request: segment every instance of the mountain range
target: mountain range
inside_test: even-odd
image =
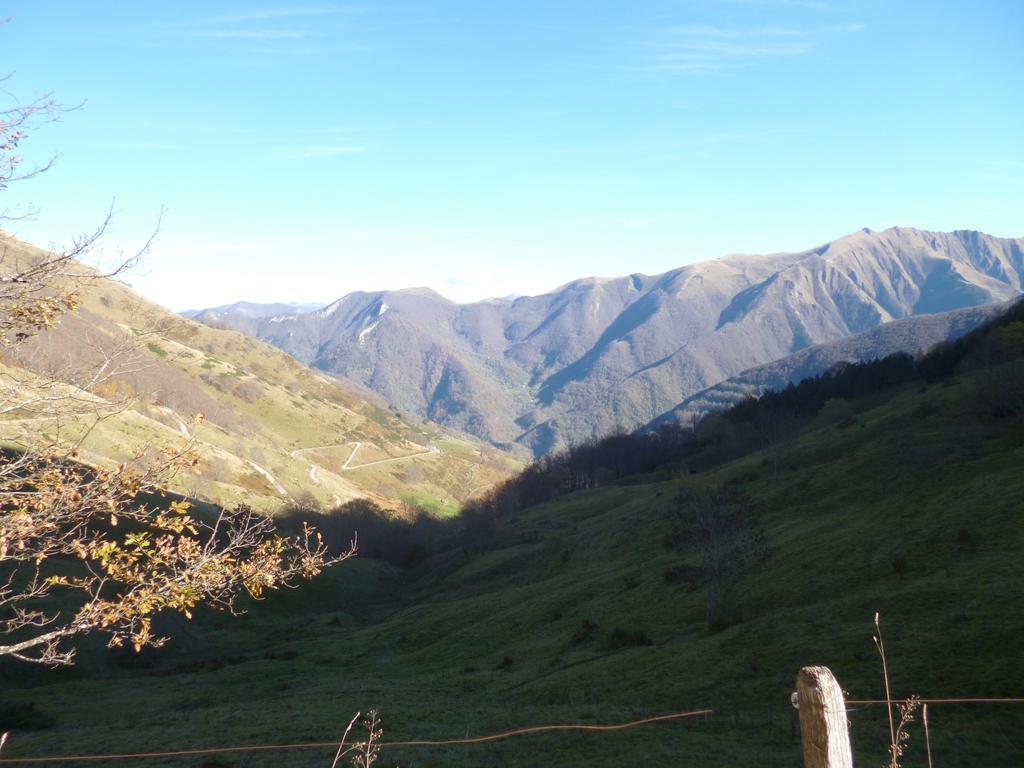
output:
[[[311,312],[324,307],[324,303],[303,303],[285,302],[263,303],[241,301],[212,308],[189,310],[179,313],[184,317],[198,321],[217,328],[222,318],[230,318],[230,322],[224,325],[240,331],[243,323],[248,320],[252,329],[256,329],[262,319],[289,313]]]
[[[576,280],[546,294],[457,305],[428,288],[350,293],[319,310],[258,316],[228,308],[195,314],[198,320],[242,331],[277,346],[305,364],[367,387],[398,408],[504,447],[525,446],[535,455],[617,429],[630,429],[677,408],[692,397],[739,375],[812,347],[851,337],[898,320],[1000,303],[1020,294],[1024,280],[1024,238],[1009,239],[963,230],[945,233],[895,227],[883,231],[861,230],[806,251],[760,255],[733,255],[656,274]],[[905,323],[883,348],[917,349],[968,329],[985,314],[965,314],[954,322]]]

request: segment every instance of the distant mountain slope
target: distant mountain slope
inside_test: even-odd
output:
[[[133,406],[96,426],[84,444],[83,459],[98,466],[120,462],[149,446],[159,448],[180,444],[185,435],[194,435],[200,460],[197,473],[180,477],[176,491],[220,504],[246,503],[261,510],[276,511],[295,498],[311,499],[325,508],[356,498],[369,498],[391,509],[410,501],[441,512],[454,512],[465,498],[504,477],[520,464],[491,447],[371,403],[344,388],[339,381],[311,370],[275,348],[235,332],[216,329],[180,317],[142,297],[114,279],[91,283],[78,309],[63,316],[58,326],[0,359],[10,372],[90,365],[90,350],[146,333],[135,360],[123,371],[88,395],[100,399],[129,395]],[[47,422],[15,411],[0,418],[0,445],[16,443],[23,434],[46,434]],[[7,260],[36,258],[43,252],[0,233],[0,245]],[[191,424],[195,414],[204,414],[202,425]]]
[[[300,313],[312,311],[324,307],[325,303],[309,303],[305,304],[293,303],[258,303],[243,301],[207,309],[194,309],[181,312],[182,316],[193,319],[202,314],[207,313],[212,316],[226,316],[252,318],[263,318],[288,313]]]
[[[687,423],[709,412],[725,410],[749,396],[756,396],[768,390],[778,390],[809,377],[819,375],[844,362],[863,362],[901,352],[914,353],[927,350],[939,343],[957,339],[1004,310],[1007,304],[998,304],[909,317],[884,324],[870,330],[836,341],[815,345],[769,363],[751,369],[692,395],[674,408],[660,415],[643,428],[651,428],[669,419]]]
[[[316,312],[263,318],[255,328],[234,326],[268,341],[312,366],[362,383],[401,408],[499,444],[518,442],[538,453],[617,428],[633,428],[670,409],[692,395],[751,368],[776,360],[809,346],[844,338],[900,318],[1007,301],[1021,292],[1024,275],[1024,239],[1002,239],[971,231],[940,233],[894,227],[879,233],[865,229],[804,252],[757,256],[735,255],[654,275],[580,279],[544,295],[457,305],[427,289],[351,294]]]
[[[255,336],[261,320],[268,317],[289,314],[297,314],[314,311],[323,307],[322,303],[303,304],[287,303],[258,303],[242,301],[207,309],[194,309],[179,313],[184,317],[215,327],[237,330]]]

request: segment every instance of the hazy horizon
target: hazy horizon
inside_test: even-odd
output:
[[[461,300],[452,297],[445,292],[426,285],[400,284],[388,285],[380,287],[357,287],[327,299],[318,299],[302,301],[285,298],[271,298],[264,301],[253,301],[245,297],[202,307],[171,308],[178,313],[215,309],[244,303],[261,304],[284,304],[299,308],[299,312],[311,312],[331,305],[351,294],[360,293],[378,293],[422,289],[426,288],[434,291],[446,299],[460,305],[538,296],[555,293],[571,283],[589,279],[602,280],[612,280],[635,274],[647,276],[662,273],[634,272],[628,273],[597,275],[595,274],[579,275],[566,282],[539,291],[528,293],[512,293]],[[663,271],[669,271],[684,266],[722,259],[734,256],[768,256],[774,253],[798,253],[811,250],[825,243],[816,243],[800,248],[792,248],[760,253],[743,253],[733,252],[708,259],[692,260]],[[886,231],[866,227],[839,235],[826,242],[832,242],[860,231],[869,230],[873,232]],[[1018,236],[997,234],[992,236],[1010,239]],[[130,273],[124,281],[133,288]],[[901,228],[900,225],[892,225],[893,228]],[[921,229],[911,227],[901,227],[907,229]],[[970,228],[959,228],[970,232]]]

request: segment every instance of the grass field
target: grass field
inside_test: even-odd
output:
[[[800,765],[799,748],[789,696],[800,666],[828,664],[852,698],[883,697],[881,669],[872,641],[874,611],[881,613],[896,696],[1024,696],[1024,471],[1024,429],[1008,421],[990,422],[977,416],[979,388],[969,375],[923,391],[911,388],[856,404],[856,414],[836,424],[805,431],[785,448],[778,479],[761,452],[679,480],[678,467],[572,495],[500,520],[492,549],[472,558],[457,550],[439,555],[408,572],[367,560],[352,561],[297,591],[255,605],[245,618],[204,615],[190,625],[172,625],[173,645],[143,658],[87,647],[80,668],[59,674],[3,665],[4,700],[35,706],[44,731],[16,731],[4,756],[167,749],[254,743],[288,743],[336,738],[355,711],[377,707],[384,717],[385,739],[461,737],[544,723],[624,721],[655,714],[712,707],[712,717],[609,734],[548,733],[477,746],[385,750],[381,765],[436,766]],[[665,548],[669,514],[678,483],[730,484],[753,503],[765,533],[769,556],[736,585],[732,625],[709,631],[702,585],[668,578],[681,565],[696,563],[697,552]],[[930,712],[935,766],[1018,766],[1024,763],[1024,705],[935,705]],[[330,766],[331,749],[146,761],[145,766]],[[857,765],[882,765],[888,737],[883,708],[857,707],[850,712]],[[923,765],[921,732],[915,728],[905,765]]]

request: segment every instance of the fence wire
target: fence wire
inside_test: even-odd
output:
[[[378,743],[380,749],[403,747],[436,746],[453,746],[486,743],[518,736],[544,732],[559,731],[607,732],[624,730],[645,725],[713,714],[712,708],[655,716],[622,723],[608,724],[553,724],[525,727],[478,737],[438,740],[413,739]],[[338,746],[339,740],[329,741],[271,745],[252,745],[129,753],[0,758],[0,765],[13,764],[104,761],[116,760],[168,758],[244,752],[259,752],[333,748]]]
[[[524,727],[482,736],[440,740],[420,739],[380,742],[379,748],[459,746],[486,743],[524,735],[556,731],[613,732],[651,724],[714,714],[714,710],[709,708],[661,715],[620,723],[608,724],[552,724]],[[283,744],[227,746],[146,752],[100,754],[64,755],[33,757],[0,757],[0,765],[152,759],[249,752],[262,752],[333,748],[338,746],[339,740]],[[951,698],[918,698],[921,704],[1023,704],[1024,697],[955,697]],[[902,704],[904,699],[847,699],[844,704],[861,706]]]

